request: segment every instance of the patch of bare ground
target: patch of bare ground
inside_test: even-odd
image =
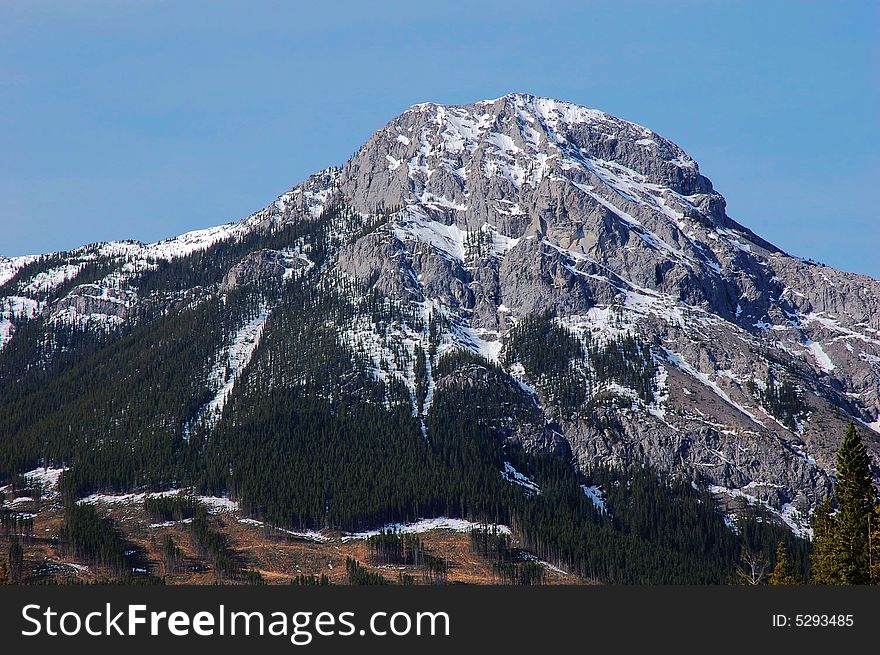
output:
[[[404,576],[410,576],[415,584],[433,584],[441,581],[431,577],[423,566],[373,565],[366,540],[347,537],[339,532],[322,533],[323,540],[300,537],[251,521],[242,521],[235,513],[223,512],[210,516],[210,527],[226,537],[228,550],[244,569],[258,572],[265,584],[290,584],[300,576],[325,576],[331,584],[348,584],[346,562],[348,558],[356,559],[369,570],[380,574],[391,583],[399,583]],[[98,505],[99,513],[111,519],[137,554],[148,574],[169,585],[201,585],[233,582],[218,577],[213,567],[200,553],[187,522],[153,524],[145,514],[141,504],[134,503],[129,505]],[[24,549],[24,561],[19,582],[27,584],[53,583],[64,584],[113,582],[119,579],[113,572],[90,562],[78,561],[66,553],[59,537],[63,523],[63,510],[57,502],[43,502],[35,513],[32,535],[18,538]],[[445,560],[448,568],[444,583],[499,584],[491,562],[472,552],[469,533],[437,529],[419,534],[426,552]],[[563,574],[547,566],[547,584],[584,584],[590,582],[571,574]],[[162,549],[167,534],[180,551],[180,556],[175,562],[167,562]],[[3,559],[8,552],[11,536],[0,532],[0,553]]]

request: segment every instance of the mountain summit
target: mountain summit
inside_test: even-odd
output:
[[[756,508],[803,535],[810,509],[829,493],[834,453],[850,420],[876,453],[880,438],[880,282],[789,256],[726,215],[726,202],[683,149],[650,130],[596,110],[521,93],[472,104],[413,106],[378,131],[342,166],[317,173],[244,221],[148,245],[132,242],[97,244],[63,253],[0,260],[0,479],[47,462],[66,469],[67,490],[75,494],[186,483],[241,498],[243,508],[280,524],[317,526],[364,525],[454,511],[448,498],[467,498],[463,461],[481,461],[480,475],[528,492],[527,456],[552,455],[569,464],[576,476],[643,465],[711,492],[727,514]],[[369,497],[352,477],[376,480]],[[462,502],[459,513],[480,514],[479,505]]]

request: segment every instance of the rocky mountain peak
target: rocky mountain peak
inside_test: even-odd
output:
[[[688,198],[688,203],[702,205],[714,213],[723,212],[723,201],[713,190],[710,180],[700,175],[697,164],[679,147],[650,130],[601,112],[569,103],[522,94],[509,94],[498,99],[465,105],[420,104],[410,108],[376,133],[356,154],[344,169],[344,190],[364,211],[380,206],[418,205],[431,212],[448,214],[458,225],[481,224],[499,214],[517,217],[517,200],[529,207],[565,182],[587,184],[595,177],[612,184],[619,177],[617,190],[623,193],[668,191]],[[500,221],[517,233],[523,229],[522,222],[513,218]]]
[[[648,129],[593,109],[519,93],[466,105],[417,104],[379,130],[342,169],[338,187],[345,201],[364,213],[393,207],[390,224],[340,252],[340,269],[396,298],[439,305],[463,326],[457,344],[493,356],[502,348],[508,331],[525,317],[550,310],[573,332],[606,340],[612,332],[638,334],[654,343],[669,381],[683,375],[711,393],[698,402],[721,401],[718,425],[729,425],[734,414],[744,419],[745,431],[786,442],[788,464],[769,463],[771,447],[747,464],[730,458],[712,465],[720,488],[739,488],[739,480],[756,479],[744,469],[756,466],[773,478],[772,468],[783,467],[816,489],[825,484],[820,468],[831,466],[832,453],[807,455],[814,428],[836,422],[825,412],[829,406],[847,407],[845,414],[874,427],[880,410],[876,328],[880,284],[792,258],[726,215],[726,202],[683,149]],[[661,458],[666,451],[652,440],[682,432],[666,413],[656,429],[630,425],[635,436],[619,453],[646,450]],[[566,434],[584,431],[575,443],[596,445],[575,452],[588,459],[619,448],[581,421],[562,425]],[[788,416],[766,419],[768,407],[797,386]],[[698,442],[713,438],[712,420],[700,427]],[[781,497],[764,486],[757,495],[779,502]],[[689,386],[687,394],[670,396],[687,405],[695,395]]]

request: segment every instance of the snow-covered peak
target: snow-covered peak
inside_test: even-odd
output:
[[[434,112],[457,108],[463,108],[470,111],[480,111],[488,114],[497,113],[498,109],[504,107],[513,107],[530,112],[534,116],[542,116],[555,122],[559,120],[565,123],[582,123],[594,121],[615,121],[620,120],[602,111],[589,108],[565,101],[522,93],[509,93],[497,98],[478,101],[472,104],[450,105],[435,103],[421,103],[411,106],[406,113],[413,112],[419,113]]]
[[[723,202],[693,160],[681,148],[647,128],[591,108],[549,98],[514,92],[494,100],[455,105],[428,103],[414,105],[379,130],[343,168],[340,183],[344,194],[358,211],[369,212],[378,207],[417,206],[430,213],[446,215],[462,227],[496,223],[499,214],[511,217],[498,219],[505,224],[523,223],[514,216],[525,216],[547,205],[547,198],[559,194],[575,182],[598,187],[598,196],[617,195],[631,200],[633,186],[657,198],[667,193],[675,194],[691,205],[711,205],[723,213]],[[522,236],[521,226],[513,231],[501,230],[513,239]]]
[[[571,129],[580,130],[587,128],[600,132],[610,139],[623,139],[661,156],[675,166],[697,170],[696,162],[675,144],[643,126],[614,116],[603,111],[560,100],[523,93],[510,93],[495,99],[479,101],[471,104],[449,105],[433,103],[421,103],[412,106],[390,125],[407,121],[401,119],[418,115],[439,126],[439,132],[452,141],[451,150],[458,150],[456,142],[463,139],[472,145],[481,137],[504,131],[513,118],[520,132],[532,149],[538,151],[569,146],[577,150],[585,146]],[[543,144],[536,138],[541,131],[550,138]]]

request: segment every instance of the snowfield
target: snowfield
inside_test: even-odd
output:
[[[379,529],[355,533],[344,533],[343,540],[358,539],[365,539],[386,532],[402,534],[415,534],[427,532],[434,530],[449,530],[455,532],[469,532],[475,529],[484,529],[502,534],[511,534],[510,528],[504,525],[477,523],[465,520],[445,517],[437,517],[429,519],[422,519],[414,523],[405,524],[397,523],[388,524]]]

